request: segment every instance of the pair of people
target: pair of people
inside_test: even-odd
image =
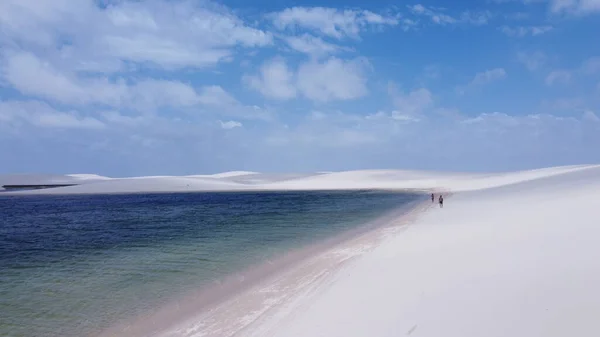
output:
[[[438,201],[441,209],[442,207],[443,209],[443,197],[440,193],[439,199],[438,197]],[[434,194],[432,192],[431,197],[432,203],[434,202],[435,198]]]

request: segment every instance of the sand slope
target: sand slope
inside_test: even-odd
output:
[[[13,184],[63,183],[64,182],[81,184],[77,186],[31,191],[21,191],[16,193],[51,194],[113,193],[158,192],[175,192],[241,190],[320,190],[343,189],[416,189],[423,190],[460,191],[476,190],[511,184],[588,169],[594,166],[566,166],[527,171],[489,174],[457,173],[398,170],[368,170],[298,174],[270,174],[242,171],[236,171],[210,175],[170,176],[154,176],[123,178],[111,178],[88,174],[57,176],[30,175],[24,176],[0,176],[0,183],[8,181]]]
[[[360,336],[421,336],[426,337],[503,336],[600,336],[600,328],[596,319],[600,316],[600,267],[599,258],[600,216],[600,167],[590,167],[558,175],[542,175],[535,179],[494,188],[457,194],[448,199],[444,209],[432,208],[408,226],[405,231],[390,236],[373,250],[356,259],[315,292],[297,299],[293,307],[286,309],[285,315],[270,317],[246,332],[245,336],[275,336],[288,337],[311,336],[345,337]],[[489,177],[488,185],[495,187],[498,177]],[[484,185],[485,180],[476,179],[477,186]],[[476,189],[462,184],[463,189]]]

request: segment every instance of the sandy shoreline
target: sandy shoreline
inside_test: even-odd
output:
[[[537,178],[524,182],[514,179],[503,186],[452,195],[442,210],[436,208],[423,213],[400,233],[391,234],[375,247],[338,272],[329,284],[322,285],[309,297],[299,295],[291,312],[283,308],[275,315],[240,336],[246,337],[293,337],[316,336],[339,337],[395,337],[399,336],[424,337],[504,337],[508,336],[537,337],[598,336],[600,332],[597,318],[600,314],[600,293],[597,288],[600,272],[598,239],[600,232],[597,194],[600,190],[600,166],[558,174],[540,174]]]
[[[134,319],[125,320],[93,337],[132,337],[153,336],[160,337],[193,336],[199,333],[203,336],[231,336],[242,331],[276,310],[288,300],[300,293],[308,291],[326,280],[327,276],[332,275],[347,262],[373,248],[388,232],[400,230],[417,215],[432,205],[423,195],[420,199],[386,213],[364,225],[311,245],[291,251],[280,257],[252,267],[232,275],[219,283],[204,287],[195,293],[187,294],[182,298],[160,307],[156,311]]]

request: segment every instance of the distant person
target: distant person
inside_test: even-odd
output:
[[[443,196],[441,195],[440,194],[439,199],[440,208],[443,208]]]
[[[434,194],[432,192],[431,197],[432,204],[434,202],[435,198]]]

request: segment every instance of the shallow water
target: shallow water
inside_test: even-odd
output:
[[[344,191],[340,192],[274,192],[107,195],[85,196],[44,196],[0,197],[0,336],[82,336],[105,329],[123,318],[136,316],[164,303],[176,296],[217,281],[238,270],[273,257],[281,253],[359,226],[385,212],[416,200],[419,196],[413,194],[367,191]]]

